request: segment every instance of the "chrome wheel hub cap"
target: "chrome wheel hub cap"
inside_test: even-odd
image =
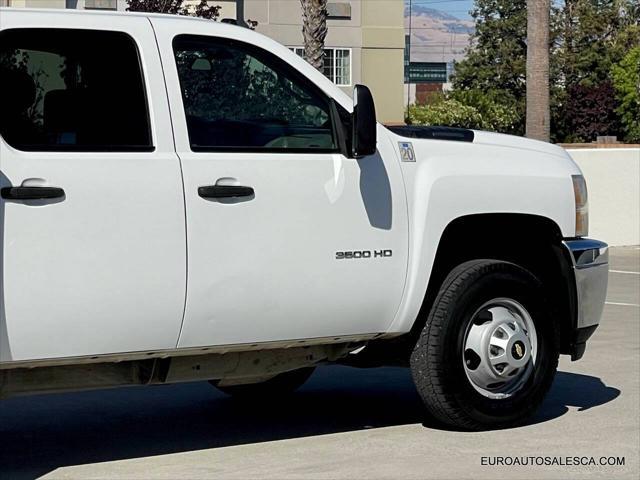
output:
[[[473,387],[484,396],[494,399],[508,398],[521,389],[534,371],[537,352],[537,338],[534,324],[530,315],[522,305],[514,300],[506,298],[496,298],[482,305],[473,315],[464,337],[463,363],[466,374]]]

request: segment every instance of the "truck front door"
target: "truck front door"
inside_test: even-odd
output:
[[[170,21],[153,18],[165,70],[178,153],[182,163],[187,215],[188,262],[188,294],[179,347],[239,344],[384,332],[396,313],[404,285],[407,259],[406,202],[398,166],[388,140],[381,138],[378,153],[358,161],[344,157],[339,151],[328,96],[286,61],[241,38],[213,37],[209,25],[193,25],[202,30],[202,35],[181,35]],[[227,29],[243,36],[244,29]]]

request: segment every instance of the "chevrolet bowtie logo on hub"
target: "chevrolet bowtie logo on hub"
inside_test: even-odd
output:
[[[513,344],[511,352],[513,357],[517,360],[521,360],[524,356],[525,352],[525,348],[524,344],[520,341],[517,341]]]

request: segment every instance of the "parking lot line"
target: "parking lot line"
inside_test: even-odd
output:
[[[627,303],[619,302],[605,302],[605,304],[610,305],[623,306],[640,307],[640,304]]]
[[[627,274],[640,275],[640,272],[629,271],[619,270],[609,270],[610,273]]]

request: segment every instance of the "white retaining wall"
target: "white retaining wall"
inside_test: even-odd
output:
[[[582,170],[586,180],[588,189],[590,221],[589,236],[606,242],[613,246],[640,245],[640,148],[611,148],[571,149],[566,149]]]

